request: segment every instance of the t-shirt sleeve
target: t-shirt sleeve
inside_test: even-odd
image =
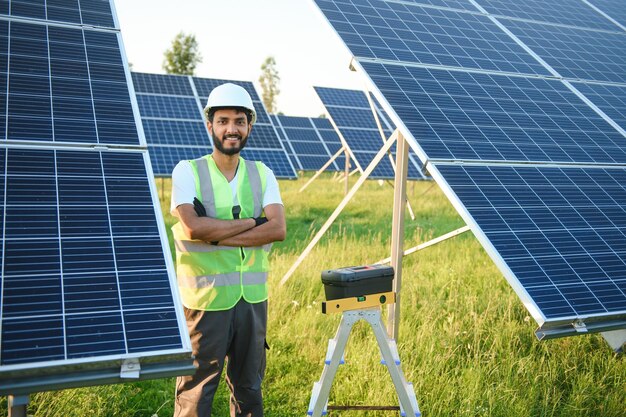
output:
[[[172,188],[170,213],[177,218],[177,213],[176,208],[182,204],[193,204],[193,201],[196,196],[195,182],[192,168],[189,161],[183,160],[177,164],[172,173]]]
[[[266,187],[265,192],[263,198],[263,208],[271,204],[279,204],[283,205],[280,193],[278,182],[272,170],[264,165],[266,173]]]

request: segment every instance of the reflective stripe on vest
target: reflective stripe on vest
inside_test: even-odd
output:
[[[211,245],[199,240],[189,240],[185,235],[181,226],[178,222],[173,227],[177,259],[177,275],[179,289],[185,306],[192,309],[215,311],[228,309],[234,306],[241,297],[251,303],[261,302],[267,299],[267,273],[269,269],[268,255],[272,244],[255,247],[243,248]],[[232,210],[233,205],[231,188],[227,180],[219,170],[211,156],[206,156],[192,161],[197,197],[203,204],[209,217],[221,219],[233,219]],[[259,217],[263,212],[262,199],[266,184],[265,171],[261,162],[247,161],[239,158],[237,195],[240,208],[240,218]]]

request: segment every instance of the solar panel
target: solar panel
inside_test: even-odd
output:
[[[362,169],[366,168],[374,158],[383,145],[383,140],[366,95],[361,91],[318,87],[314,88],[328,112],[332,121],[340,133],[351,153]],[[391,163],[388,158],[383,158],[369,177],[384,179],[394,178],[395,172]],[[410,155],[408,170],[408,179],[426,179],[418,166]],[[391,125],[377,104],[377,113],[386,138],[390,137],[393,132]],[[392,154],[395,163],[395,145],[392,149]]]
[[[431,8],[415,5],[377,0],[363,0],[353,4],[350,0],[335,1],[319,0],[317,3],[355,56],[365,58],[378,59],[447,66],[464,67],[489,70],[549,75],[548,71],[544,68],[528,53],[487,17],[479,14]]]
[[[0,98],[3,120],[2,139],[26,141],[41,141],[63,143],[78,143],[138,145],[139,141],[126,80],[125,68],[119,48],[119,32],[89,30],[78,27],[60,27],[39,23],[9,20],[1,20],[0,25],[0,81],[5,87]]]
[[[334,137],[333,143],[341,142],[339,138],[330,123],[323,128],[318,128],[313,118],[286,116],[278,115],[276,118],[277,127],[283,134],[300,168],[305,171],[316,171],[326,164],[337,151],[331,152],[321,132],[324,128],[328,137]],[[337,163],[338,158],[327,167],[327,170],[334,171],[339,171],[343,170],[343,165],[338,166]],[[346,161],[343,157],[341,161]]]
[[[626,190],[624,112],[626,105],[624,90],[624,35],[619,26],[584,2],[569,0],[541,1],[475,0],[489,12],[481,18],[500,22],[520,39],[526,50],[532,50],[565,77],[589,80],[565,82],[539,69],[533,73],[522,69],[518,75],[499,67],[477,67],[469,59],[452,68],[443,68],[434,61],[416,61],[409,54],[377,60],[375,55],[364,53],[355,38],[415,24],[412,13],[404,14],[398,21],[366,20],[361,16],[388,15],[392,2],[342,0],[335,10],[327,2],[318,0],[319,7],[357,58],[352,65],[366,73],[373,91],[389,115],[508,280],[540,326],[536,334],[541,338],[577,334],[581,331],[606,331],[626,327],[626,279],[625,270]],[[475,24],[475,14],[458,11],[459,27]],[[435,39],[442,30],[433,25],[426,32]],[[505,31],[494,27],[492,35],[497,40]],[[472,56],[483,57],[481,49],[469,51]],[[350,10],[349,17],[336,9]]]
[[[422,68],[415,68],[363,62],[364,68],[395,110],[429,158],[441,159],[566,162],[626,163],[626,144],[624,137],[558,80]]]
[[[615,26],[612,32],[598,31],[586,29],[566,27],[548,24],[519,21],[508,19],[499,19],[502,23],[551,66],[563,77],[577,79],[583,79],[621,83],[626,83],[626,56],[624,52],[626,48],[626,33]]]
[[[557,325],[590,315],[613,315],[626,313],[626,170],[601,168],[502,166],[435,165],[469,213],[468,221],[475,221],[486,238],[486,247],[493,245],[495,252],[492,256],[501,259],[510,269],[509,280],[536,320],[545,327]]]
[[[491,14],[513,17],[523,19],[567,25],[588,28],[617,31],[616,26],[603,16],[583,1],[577,0],[526,0],[522,1],[510,0],[476,0],[476,2]]]
[[[129,87],[129,73],[120,49],[120,35],[118,30],[48,24],[44,19],[93,25],[113,18],[109,1],[63,2],[2,2],[0,12],[9,12],[0,22],[0,65],[3,138],[0,142],[0,252],[2,256],[0,291],[0,395],[16,395],[64,387],[121,381],[122,363],[137,360],[138,377],[169,376],[192,370],[191,350],[178,297],[169,249],[145,147],[139,135]],[[63,21],[63,8],[69,17]]]
[[[186,76],[142,73],[133,73],[133,81],[136,87],[138,105],[150,153],[154,161],[155,175],[170,176],[175,165],[182,159],[193,159],[211,152],[212,141],[206,128],[202,109],[207,98],[213,88],[226,82],[232,82],[245,88],[251,95],[257,114],[257,121],[248,140],[247,146],[256,150],[273,150],[273,152],[258,152],[253,154],[266,156],[270,159],[264,161],[279,178],[295,178],[295,173],[274,128],[251,82],[210,79]]]

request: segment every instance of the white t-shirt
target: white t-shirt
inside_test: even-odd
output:
[[[177,213],[176,208],[182,204],[193,204],[194,197],[197,197],[193,170],[189,161],[184,160],[179,162],[173,170],[172,177],[171,214],[177,217]],[[263,164],[265,169],[266,183],[266,189],[263,197],[262,206],[265,207],[271,204],[283,204],[280,195],[278,183],[272,170]],[[230,184],[232,192],[234,205],[238,204],[237,190],[239,177],[239,169]]]

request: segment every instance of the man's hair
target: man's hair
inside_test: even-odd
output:
[[[207,118],[212,124],[215,112],[219,110],[226,109],[232,109],[236,111],[238,113],[243,112],[246,116],[248,124],[252,123],[251,122],[252,116],[252,112],[248,109],[244,107],[236,106],[230,107],[226,106],[228,107],[212,107],[209,111],[207,115]]]

